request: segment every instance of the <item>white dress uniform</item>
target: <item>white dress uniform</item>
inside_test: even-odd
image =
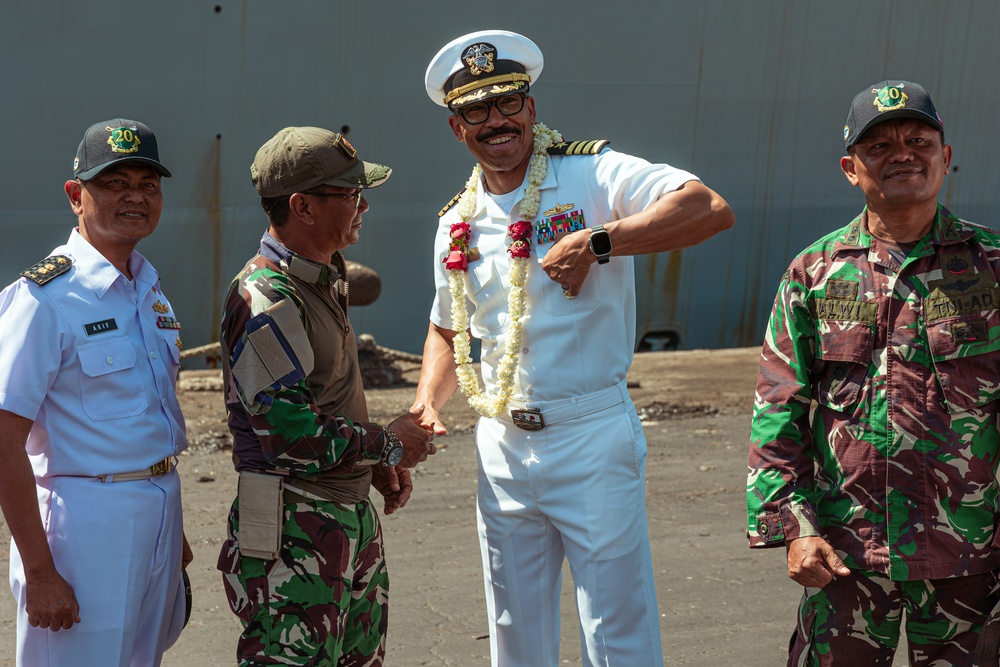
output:
[[[568,300],[540,266],[552,244],[548,232],[561,226],[590,227],[637,213],[695,177],[690,173],[605,149],[599,155],[549,156],[534,233],[527,277],[527,307],[512,409],[539,408],[545,427],[535,431],[518,429],[508,415],[479,421],[475,432],[479,464],[478,514],[494,664],[506,667],[553,665],[558,660],[559,606],[562,561],[567,557],[576,587],[584,665],[662,666],[662,650],[645,510],[644,475],[646,444],[638,416],[625,388],[635,342],[634,263],[632,257],[612,257],[606,265],[593,264],[577,298]],[[520,220],[518,204],[508,216],[479,183],[470,243],[482,256],[468,267],[470,324],[473,334],[482,340],[482,372],[488,392],[495,393],[496,369],[506,344],[508,278],[507,225]],[[442,328],[452,328],[448,273],[440,259],[447,255],[450,225],[460,220],[456,206],[442,216],[435,243],[435,298],[430,320]],[[528,176],[514,199],[521,201]]]
[[[80,606],[80,623],[59,632],[30,627],[25,610],[25,576],[17,544],[11,544],[10,583],[17,602],[17,665],[27,667],[50,665],[155,667],[179,630],[175,615],[184,605],[181,582],[182,521],[179,480],[176,471],[143,479],[114,482],[114,475],[144,470],[180,453],[187,445],[183,418],[174,392],[179,360],[179,327],[152,265],[135,251],[129,259],[130,282],[74,229],[68,242],[52,252],[73,261],[69,270],[41,286],[23,277],[0,293],[0,408],[34,421],[26,445],[36,481],[39,509],[56,567],[73,588]]]

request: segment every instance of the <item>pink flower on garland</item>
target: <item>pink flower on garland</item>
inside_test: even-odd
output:
[[[448,270],[467,271],[468,265],[468,253],[471,234],[471,226],[465,221],[452,224],[450,230],[450,235],[449,254],[442,260]]]
[[[508,225],[508,231],[511,241],[507,250],[512,258],[526,258],[530,257],[530,236],[532,232],[532,223],[523,220]]]
[[[452,250],[443,261],[448,270],[454,270],[467,271],[468,265],[467,257],[465,252],[461,250]]]

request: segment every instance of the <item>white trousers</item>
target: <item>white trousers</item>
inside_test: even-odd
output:
[[[645,506],[644,473],[647,445],[630,399],[622,403],[587,416],[532,431],[521,430],[507,420],[482,418],[475,429],[479,464],[478,519],[490,629],[492,663],[493,667],[555,667],[559,657],[561,568],[566,557],[575,584],[583,661],[586,667],[660,667],[663,661]]]
[[[21,556],[12,542],[10,560],[10,583],[17,605],[17,667],[159,667],[163,652],[177,636],[169,637],[172,620],[175,627],[181,583],[182,521],[179,478],[176,470],[165,475],[145,480],[109,483],[87,478],[59,477],[43,480],[37,489],[42,520],[57,569],[73,588],[80,607],[80,622],[67,630],[53,631],[30,626],[25,609],[25,582]]]

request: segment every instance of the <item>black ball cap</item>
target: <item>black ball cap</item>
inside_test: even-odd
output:
[[[78,148],[73,169],[73,177],[85,181],[94,177],[113,164],[128,161],[141,162],[149,165],[164,177],[170,177],[171,173],[159,161],[156,138],[153,132],[144,124],[137,121],[117,118],[96,123],[88,128]]]
[[[911,118],[925,122],[940,131],[944,131],[943,122],[936,110],[929,94],[920,84],[899,80],[886,80],[867,87],[854,98],[844,130],[845,148],[848,149],[858,141],[865,131],[882,122],[895,118]]]

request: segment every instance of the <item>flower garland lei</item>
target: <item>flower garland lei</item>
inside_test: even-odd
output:
[[[533,152],[530,162],[528,185],[520,205],[520,212],[524,219],[509,225],[508,231],[511,241],[507,249],[512,259],[508,275],[510,286],[507,307],[510,325],[504,353],[497,370],[496,396],[490,396],[481,389],[471,359],[468,312],[465,303],[471,225],[467,222],[474,214],[481,169],[476,163],[457,208],[461,221],[452,225],[449,255],[443,260],[450,273],[451,314],[456,335],[454,339],[454,355],[459,386],[473,408],[483,416],[491,418],[505,411],[512,396],[514,379],[518,364],[523,331],[523,317],[526,303],[525,284],[533,224],[540,204],[540,186],[547,173],[546,149],[563,140],[561,134],[537,122],[533,127]]]

